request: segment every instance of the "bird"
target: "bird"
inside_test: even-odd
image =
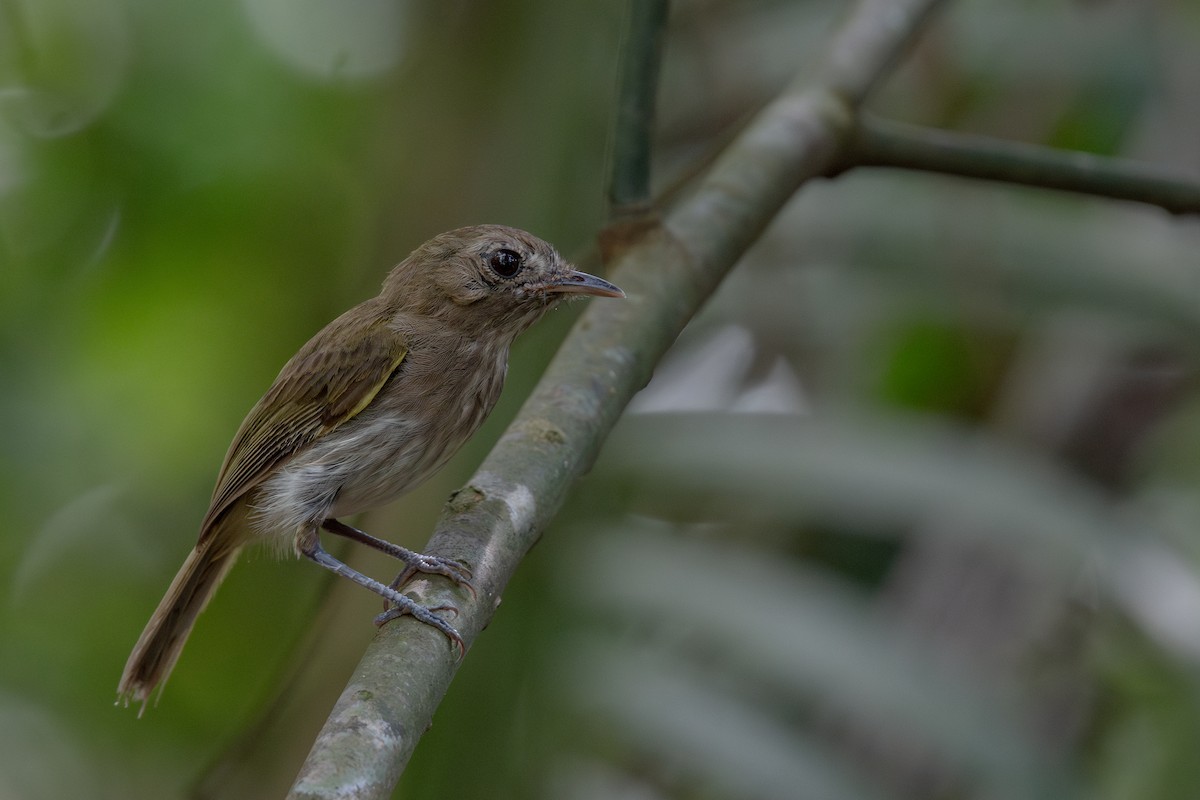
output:
[[[438,574],[470,589],[471,569],[458,561],[412,551],[355,528],[339,520],[392,501],[432,476],[482,424],[502,392],[512,341],[564,298],[586,295],[621,299],[625,293],[612,283],[574,268],[550,244],[521,229],[489,224],[458,228],[432,237],[389,271],[378,295],[353,307],[321,329],[289,360],[237,430],[223,462],[197,541],[131,651],[118,686],[118,702],[141,702],[141,715],[151,695],[169,676],[198,617],[246,545],[262,543],[280,553],[293,552],[384,597],[390,606],[381,621],[406,613],[444,633],[463,655],[462,637],[443,617],[398,591],[416,573]],[[400,560],[406,567],[390,586],[364,575],[329,554],[320,544],[323,531],[370,546]]]

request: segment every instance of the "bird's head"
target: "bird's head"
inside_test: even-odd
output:
[[[429,239],[392,270],[383,284],[383,298],[400,309],[460,325],[487,325],[515,336],[535,321],[557,301],[576,294],[624,298],[623,291],[607,281],[573,268],[550,244],[522,230],[499,225],[478,225],[449,231]]]

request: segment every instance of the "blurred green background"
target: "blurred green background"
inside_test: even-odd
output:
[[[680,340],[555,525],[517,575],[493,624],[475,645],[397,791],[397,797],[1191,798],[1200,796],[1200,514],[1196,335],[1200,328],[1200,226],[1152,208],[877,170],[806,186]],[[582,257],[604,220],[603,191],[623,3],[264,0],[186,5],[135,0],[0,0],[0,509],[0,798],[281,797],[373,629],[378,600],[298,562],[245,556],[200,622],[157,709],[112,708],[123,659],[191,544],[231,433],[289,355],[329,319],[374,292],[387,269],[432,233],[490,221],[525,227]],[[1189,0],[1138,3],[974,0],[950,6],[870,105],[890,118],[1140,159],[1200,181],[1200,7]],[[843,2],[674,2],[662,85],[656,179],[669,186],[815,56],[846,8]],[[516,347],[507,391],[490,423],[435,481],[363,522],[374,533],[419,548],[447,494],[465,479],[525,396],[579,307],[556,312]],[[382,577],[389,564],[353,551],[353,564]]]

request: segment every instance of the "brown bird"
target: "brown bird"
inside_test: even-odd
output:
[[[497,225],[481,225],[448,231],[424,243],[388,273],[379,295],[345,312],[310,339],[288,363],[242,423],[227,453],[198,540],[131,652],[118,688],[120,698],[142,702],[169,676],[194,622],[246,543],[263,542],[300,555],[383,596],[392,606],[386,617],[407,613],[445,633],[461,649],[461,637],[443,618],[397,591],[404,580],[419,572],[443,575],[469,587],[470,569],[454,561],[413,552],[348,526],[337,519],[389,502],[433,475],[479,427],[500,396],[512,341],[566,295],[625,296],[619,287],[571,267],[549,244],[524,231]],[[407,567],[390,586],[363,575],[329,555],[320,545],[320,529],[369,545],[404,562]]]

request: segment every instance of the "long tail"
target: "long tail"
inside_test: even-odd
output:
[[[119,700],[140,702],[144,711],[146,702],[152,691],[168,677],[177,660],[195,621],[237,558],[240,547],[219,546],[211,537],[192,550],[143,631],[127,662],[118,688]]]

